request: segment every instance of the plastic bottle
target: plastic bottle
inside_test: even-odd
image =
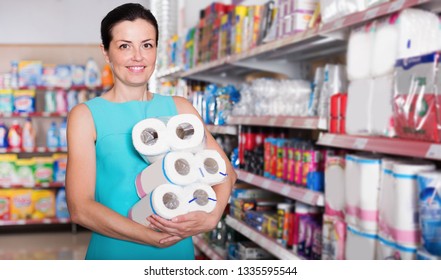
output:
[[[69,218],[70,216],[68,210],[66,199],[66,195],[65,190],[66,189],[62,188],[58,191],[56,198],[56,214],[57,218]]]
[[[12,125],[9,129],[8,134],[8,143],[10,148],[20,148],[22,143],[22,130],[20,125],[17,120],[14,120]]]
[[[113,86],[113,75],[112,70],[109,64],[106,64],[103,68],[101,79],[101,83],[104,88],[109,88]]]
[[[90,88],[92,88],[97,87],[101,85],[101,74],[97,64],[92,58],[89,58],[86,64],[85,75],[85,85]]]
[[[57,148],[59,145],[59,138],[57,124],[54,122],[52,122],[47,132],[47,147],[50,148]]]
[[[51,90],[49,90],[45,92],[45,112],[49,113],[53,113],[56,112],[57,106],[55,92]]]
[[[8,146],[8,130],[5,124],[1,121],[0,122],[0,148],[7,148]]]
[[[11,78],[10,85],[12,89],[18,89],[19,87],[19,81],[18,64],[19,64],[18,61],[15,60],[11,62]]]
[[[59,113],[67,113],[67,107],[66,92],[63,90],[58,90],[56,94],[56,112]]]
[[[23,126],[22,137],[22,148],[27,149],[31,149],[35,148],[36,136],[35,131],[33,127],[32,122],[30,118],[29,119],[28,117]]]
[[[66,132],[67,126],[67,122],[65,118],[61,124],[60,123],[59,134],[59,147],[63,147],[61,148],[67,147],[67,136]]]

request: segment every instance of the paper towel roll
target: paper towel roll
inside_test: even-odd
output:
[[[155,188],[150,194],[145,196],[132,207],[129,213],[129,218],[143,225],[147,225],[150,223],[145,219],[154,213],[166,219],[171,219],[176,216],[188,213],[188,205],[186,202],[186,198],[184,188],[180,186],[169,184],[162,184]]]
[[[135,148],[147,163],[152,163],[162,157],[165,153],[169,151],[169,145],[167,139],[166,127],[165,123],[155,118],[149,118],[143,120],[139,122],[133,127],[132,132],[132,141]]]
[[[347,260],[374,260],[376,255],[375,251],[376,249],[377,235],[375,234],[365,233],[353,227],[347,226],[347,238],[345,250],[345,255]]]
[[[348,225],[357,226],[356,208],[359,203],[359,196],[360,190],[359,186],[360,176],[360,171],[357,162],[358,157],[355,155],[346,155],[345,162],[346,160],[345,179],[345,220]]]
[[[167,122],[168,140],[169,145],[172,151],[185,151],[196,152],[202,150],[204,146],[205,142],[205,133],[204,126],[202,122],[196,115],[190,114],[180,114],[170,118],[168,122]]]
[[[408,247],[399,245],[395,243],[379,237],[377,242],[376,253],[376,259],[381,260],[412,260],[416,259],[416,255],[417,249],[416,247]]]
[[[351,33],[348,44],[347,61],[347,75],[349,80],[351,81],[370,78],[371,71],[371,67],[373,39],[373,32],[365,29],[371,29],[366,27],[362,27],[362,28],[354,30]]]
[[[394,182],[394,208],[392,228],[392,234],[395,242],[399,244],[406,244],[410,245],[419,243],[420,232],[419,231],[418,208],[418,188],[416,179],[418,173],[425,171],[431,171],[435,169],[435,165],[424,161],[413,161],[409,162],[402,162],[394,164],[393,170]]]
[[[167,183],[184,186],[196,182],[198,179],[197,167],[196,160],[193,154],[189,152],[168,152],[162,159],[155,162],[143,170],[136,178],[136,187],[138,196],[142,198],[147,194],[153,191],[156,186]]]
[[[226,176],[227,176],[226,171],[226,164],[224,160],[220,154],[215,150],[210,150],[206,149],[199,152],[195,154],[197,164],[199,171],[199,181],[206,184],[210,185],[214,185],[220,183],[225,180]]]
[[[360,189],[357,208],[357,222],[359,229],[365,232],[373,233],[377,231],[378,225],[378,198],[380,183],[381,157],[374,155],[364,155],[358,157],[357,162],[359,166],[360,174],[359,189]]]
[[[398,57],[398,38],[399,34],[397,25],[391,22],[392,21],[388,18],[378,24],[374,37],[372,54],[371,67],[371,73],[373,77],[378,77],[393,74],[395,62]]]
[[[216,194],[211,186],[203,183],[195,183],[184,187],[185,193],[186,201],[188,205],[189,212],[196,211],[203,211],[209,213],[215,209],[216,203]]]
[[[369,122],[371,125],[370,133],[375,135],[388,136],[390,135],[393,128],[391,125],[391,120],[393,117],[393,85],[394,81],[393,79],[393,75],[388,75],[373,79],[372,97],[372,102],[371,111],[369,115],[371,119]]]
[[[365,135],[370,133],[371,129],[371,125],[370,121],[372,118],[373,111],[372,106],[372,95],[373,79],[366,79],[364,80],[351,81],[348,90],[348,96],[346,112],[346,132],[349,134],[360,135]]]
[[[327,215],[332,216],[336,216],[344,219],[345,195],[345,158],[338,156],[328,156],[327,158],[325,172],[325,211]]]

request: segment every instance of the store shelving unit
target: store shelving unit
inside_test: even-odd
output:
[[[33,225],[48,224],[46,225],[53,224],[67,224],[71,223],[71,220],[67,218],[44,218],[46,219],[41,219],[11,220],[6,221],[4,220],[0,220],[0,226],[6,226],[29,225]]]
[[[226,224],[242,234],[279,259],[286,260],[301,260],[302,258],[296,255],[294,252],[287,249],[279,244],[274,240],[264,235],[260,232],[252,228],[243,222],[236,219],[230,216],[226,216]]]
[[[206,125],[209,131],[214,134],[220,134],[233,135],[233,136],[237,135],[237,126],[233,125],[224,125],[220,126],[214,125]]]
[[[430,159],[437,160],[441,160],[441,144],[435,143],[394,138],[376,137],[361,136],[341,135],[338,134],[322,133],[317,142],[318,145],[354,150],[367,151],[395,155]]]
[[[64,182],[46,182],[44,183],[36,183],[32,185],[23,185],[19,184],[9,185],[0,185],[0,189],[27,189],[25,188],[31,189],[50,188],[60,188],[65,186]]]
[[[197,248],[201,250],[206,256],[212,260],[224,260],[225,258],[221,255],[206,242],[203,238],[198,235],[192,237],[193,241],[193,242]]]
[[[287,128],[291,128],[306,129],[313,130],[320,129],[326,124],[326,120],[322,118],[314,117],[305,117],[283,116],[230,116],[228,119],[228,123],[232,125],[238,125],[261,126],[280,127]]]
[[[300,187],[280,182],[260,176],[241,170],[235,170],[240,180],[256,186],[263,189],[267,190],[292,199],[297,200],[310,205],[317,206],[324,206],[324,194],[320,192],[317,192],[309,190],[304,187]]]
[[[0,148],[0,154],[3,153],[15,153],[19,154],[24,153],[63,153],[67,152],[67,147],[59,148],[40,147],[37,147],[33,148]]]
[[[52,118],[57,117],[62,118],[67,117],[67,113],[59,113],[39,112],[35,112],[33,113],[0,113],[0,118],[29,118],[27,117],[34,118],[38,117],[47,118]]]

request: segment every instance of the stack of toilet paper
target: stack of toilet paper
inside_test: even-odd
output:
[[[418,199],[419,195],[417,183],[417,175],[422,172],[434,170],[435,166],[429,162],[421,161],[410,161],[390,159],[384,159],[382,165],[382,176],[380,196],[379,223],[379,241],[377,245],[377,259],[415,259],[418,246],[420,245],[421,232],[419,224],[419,218]]]
[[[181,114],[167,119],[152,118],[146,119],[135,125],[132,131],[132,138],[135,149],[150,165],[137,175],[135,184],[137,193],[141,200],[130,209],[129,218],[142,224],[148,225],[146,218],[152,214],[156,214],[166,219],[171,219],[179,215],[194,211],[201,211],[210,212],[216,207],[216,194],[211,186],[221,183],[226,177],[226,163],[220,154],[215,150],[205,149],[205,132],[203,123],[197,116],[190,114]]]
[[[381,19],[370,22],[361,27],[352,30],[348,43],[347,62],[347,75],[350,82],[348,93],[348,98],[346,118],[346,130],[348,134],[394,136],[395,131],[393,125],[394,114],[393,105],[405,103],[412,107],[411,102],[394,100],[394,82],[395,64],[398,59],[406,59],[418,55],[429,53],[441,49],[441,31],[439,27],[439,19],[436,14],[418,9],[407,9]],[[395,76],[400,77],[400,72]]]

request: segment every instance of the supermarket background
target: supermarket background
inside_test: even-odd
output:
[[[187,97],[198,110],[212,133],[230,158],[239,176],[223,219],[213,231],[193,238],[198,259],[441,259],[441,172],[437,171],[441,157],[441,136],[439,51],[441,47],[440,0],[291,0],[259,1],[140,1],[152,10],[159,22],[160,32],[157,67],[149,85],[150,91]],[[99,95],[112,85],[112,78],[99,50],[99,22],[109,10],[126,1],[5,0],[0,6],[0,86],[0,259],[83,259],[90,235],[88,231],[70,222],[65,200],[64,181],[66,162],[66,117],[72,106]]]

